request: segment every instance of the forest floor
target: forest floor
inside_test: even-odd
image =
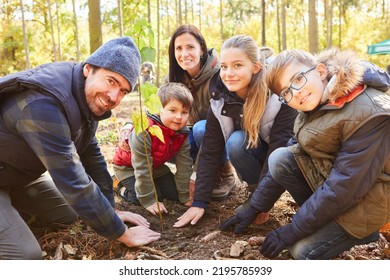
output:
[[[210,203],[202,219],[194,226],[189,225],[182,228],[172,228],[177,219],[188,208],[177,202],[168,201],[164,202],[169,212],[160,218],[152,215],[140,206],[131,205],[116,196],[117,208],[121,210],[128,210],[146,217],[151,224],[151,229],[162,233],[160,240],[139,248],[129,248],[115,241],[110,241],[96,234],[81,221],[77,222],[68,229],[46,233],[38,239],[43,252],[43,258],[47,260],[54,259],[133,260],[139,259],[150,260],[219,260],[226,259],[257,260],[266,259],[259,252],[259,248],[265,235],[279,226],[289,223],[297,210],[297,205],[289,195],[285,193],[270,212],[270,218],[265,224],[252,226],[246,234],[236,235],[231,232],[219,232],[219,226],[222,221],[234,214],[234,209],[246,201],[249,195],[248,191],[242,187],[223,201],[214,201]],[[102,151],[111,171],[112,159],[118,136],[118,131],[130,118],[131,114],[138,106],[137,95],[132,94],[126,97],[114,111],[111,119],[101,122],[98,131],[98,137]],[[364,245],[356,246],[335,258],[337,260],[390,260],[390,228],[383,232],[379,241]],[[292,258],[285,249],[276,260],[287,260]]]

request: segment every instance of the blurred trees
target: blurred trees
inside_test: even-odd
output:
[[[88,0],[0,0],[0,75],[6,74],[51,61],[74,59],[81,62],[103,42],[122,34],[132,36],[135,19],[143,18],[149,21],[156,35],[155,47],[158,50],[156,68],[160,81],[165,75],[168,68],[168,45],[171,34],[182,23],[194,24],[201,30],[207,41],[207,46],[219,49],[224,39],[236,34],[249,34],[261,45],[266,44],[274,49],[276,53],[287,48],[298,48],[316,52],[332,46],[356,51],[363,59],[367,59],[385,68],[390,62],[390,55],[370,56],[366,54],[368,45],[390,38],[390,2],[382,0],[266,0],[259,1],[241,0],[110,0],[106,1]]]

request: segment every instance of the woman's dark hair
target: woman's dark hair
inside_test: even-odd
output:
[[[176,38],[183,34],[187,33],[192,35],[199,43],[203,52],[203,56],[202,56],[200,61],[201,63],[201,68],[207,60],[207,47],[206,42],[203,36],[197,27],[193,25],[181,25],[176,29],[171,38],[169,45],[169,82],[179,82],[183,83],[185,80],[186,71],[181,68],[177,62],[175,56],[175,42]]]

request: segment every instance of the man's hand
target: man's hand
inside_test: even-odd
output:
[[[127,228],[124,234],[116,240],[124,244],[129,247],[133,247],[145,245],[157,240],[161,238],[161,234],[152,230],[147,227],[141,226],[134,226],[136,227]]]
[[[183,215],[179,217],[177,222],[175,223],[173,227],[180,227],[184,226],[190,222],[191,222],[191,225],[195,225],[201,218],[204,214],[205,210],[204,208],[196,207],[190,207]]]
[[[247,209],[238,212],[233,216],[224,221],[220,226],[221,231],[225,231],[234,226],[234,232],[235,234],[239,234],[244,232],[248,230],[248,228],[255,220],[260,212],[254,208],[249,206]]]
[[[165,206],[162,202],[155,202],[155,203],[147,207],[146,206],[146,210],[150,212],[150,213],[154,215],[158,215],[161,211],[161,214],[165,213],[169,213],[168,212]]]
[[[127,211],[114,210],[120,219],[124,222],[128,222],[135,225],[141,226],[150,227],[150,223],[147,220],[147,219],[142,216],[138,214],[137,214]]]

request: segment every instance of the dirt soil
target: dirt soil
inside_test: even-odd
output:
[[[227,259],[256,260],[265,259],[259,252],[259,248],[265,235],[274,229],[290,222],[297,209],[297,205],[286,192],[271,211],[269,221],[262,225],[251,226],[246,234],[236,235],[231,232],[219,232],[219,224],[233,214],[235,208],[245,202],[250,193],[244,188],[240,188],[225,201],[214,201],[210,203],[202,219],[194,226],[188,226],[181,228],[172,228],[177,218],[185,212],[187,208],[180,203],[168,201],[164,202],[169,212],[161,218],[152,215],[140,206],[131,205],[116,197],[118,209],[131,211],[147,218],[151,224],[151,228],[162,233],[160,240],[142,247],[134,248],[129,248],[115,241],[110,241],[96,234],[81,221],[74,224],[71,228],[55,232],[48,232],[38,239],[42,248],[44,259],[60,259],[129,260],[133,259],[174,260],[192,259],[197,260]],[[130,118],[131,114],[138,106],[138,97],[133,95],[125,98],[118,108],[114,110],[112,118],[101,123],[98,132],[99,139],[103,153],[111,170],[112,159],[117,139],[118,131]],[[385,260],[390,259],[390,229],[382,233],[379,241],[365,245],[357,246],[348,251],[343,253],[335,259],[350,260],[372,259]],[[286,249],[276,258],[282,260],[291,259]]]

